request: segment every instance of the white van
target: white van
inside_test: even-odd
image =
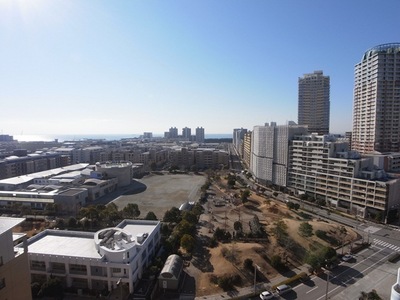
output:
[[[282,295],[292,290],[292,289],[289,285],[283,284],[285,285],[281,285],[276,288],[277,293],[280,295]]]

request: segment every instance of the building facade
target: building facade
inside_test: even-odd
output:
[[[182,137],[185,141],[186,140],[190,141],[191,139],[191,128],[185,127],[183,128],[182,129]]]
[[[204,143],[205,137],[205,132],[203,127],[197,127],[196,130],[195,141],[198,143]]]
[[[83,289],[98,292],[105,290],[111,291],[121,285],[128,287],[130,293],[134,292],[135,284],[142,275],[144,270],[148,266],[155,255],[160,243],[160,225],[159,221],[125,220],[115,227],[103,229],[95,233],[53,230],[45,230],[28,240],[28,252],[31,281],[41,283],[46,281],[50,276],[57,277],[62,282],[63,286],[78,290]]]
[[[24,221],[24,218],[12,218],[0,217],[0,295],[0,299],[8,300],[17,299],[32,299],[31,290],[31,285],[29,273],[28,255],[26,239],[26,235],[16,234],[12,234],[12,229]],[[14,247],[16,243],[22,243],[18,249]]]
[[[365,52],[360,63],[356,64],[355,70],[353,113],[352,148],[364,154],[365,153],[400,152],[400,43],[393,43],[391,44],[385,44],[374,47]]]
[[[327,135],[305,135],[295,137],[290,148],[290,161],[288,186],[300,194],[305,193],[317,200],[322,200],[330,206],[361,217],[378,218],[383,222],[391,209],[397,208],[400,202],[397,196],[400,190],[400,182],[398,178],[389,178],[383,169],[376,168],[373,157],[361,158],[357,152],[348,151],[348,141]]]
[[[263,126],[255,126],[253,130],[253,136],[251,142],[251,152],[250,171],[258,182],[262,184],[270,183],[281,186],[287,186],[287,173],[289,162],[289,143],[294,136],[294,135],[305,134],[307,133],[307,126],[300,126],[290,121],[288,125],[277,125],[274,121],[270,124],[266,124]]]
[[[314,73],[306,74],[298,79],[298,125],[308,125],[308,130],[310,133],[327,134],[329,133],[330,114],[330,76],[324,76],[322,71],[314,71]]]

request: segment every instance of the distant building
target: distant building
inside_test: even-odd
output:
[[[247,129],[242,128],[238,128],[233,130],[233,144],[236,150],[240,157],[244,156],[243,155],[243,149],[244,145],[243,143],[245,134],[247,133]]]
[[[253,132],[249,131],[245,133],[243,141],[243,161],[246,167],[248,168],[250,167],[251,155],[251,149],[252,137],[252,133]]]
[[[144,132],[143,137],[145,139],[152,139],[153,137],[153,136],[152,132]]]
[[[169,138],[174,139],[178,138],[178,129],[175,127],[171,127],[169,130],[169,136],[168,136]]]
[[[132,163],[128,161],[129,162],[112,162],[96,163],[95,168],[96,171],[102,174],[103,178],[107,179],[112,178],[118,178],[118,186],[121,187],[127,186],[131,184],[133,179],[133,174]]]
[[[202,127],[197,127],[196,130],[195,141],[198,143],[203,143],[205,139],[205,135],[204,128]]]
[[[191,128],[185,127],[182,130],[182,138],[186,140],[189,140],[190,142],[191,138]]]
[[[31,283],[29,273],[28,252],[26,238],[26,234],[13,234],[12,229],[24,221],[24,218],[12,218],[0,217],[0,295],[0,299],[32,299],[31,290]],[[14,247],[17,243],[22,243],[18,249]]]
[[[364,54],[360,63],[356,64],[355,69],[353,112],[352,149],[358,151],[363,154],[368,153],[400,152],[400,74],[399,70],[400,62],[400,43],[387,44],[379,45],[368,50]]]
[[[8,135],[0,134],[0,142],[9,142],[14,141],[13,136]]]
[[[298,125],[308,125],[308,130],[310,133],[327,134],[329,133],[330,107],[330,80],[329,76],[324,76],[322,71],[314,71],[314,73],[306,74],[298,80]]]
[[[48,230],[39,233],[28,240],[28,251],[31,281],[42,283],[48,280],[51,276],[59,279],[65,287],[76,289],[91,290],[99,293],[104,290],[112,291],[113,289],[122,288],[121,285],[126,286],[131,294],[133,293],[135,284],[142,276],[144,271],[151,263],[160,244],[160,223],[156,221],[132,220],[124,220],[115,227],[107,228],[100,230],[95,233],[91,232]],[[23,297],[11,299],[29,299]]]
[[[288,125],[276,125],[276,122],[267,123],[263,126],[255,126],[253,129],[253,134],[251,142],[251,152],[250,171],[258,183],[265,184],[274,184],[280,186],[286,186],[289,163],[289,143],[295,135],[306,134],[307,132],[307,126],[301,126],[291,121],[290,121]]]

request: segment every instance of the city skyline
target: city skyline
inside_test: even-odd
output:
[[[115,3],[104,1],[39,1],[5,0],[0,3],[0,37],[6,46],[1,49],[0,73],[2,108],[1,133],[13,135],[74,134],[140,134],[146,131],[161,134],[171,127],[194,129],[202,125],[208,134],[229,134],[236,128],[249,128],[273,121],[282,124],[292,120],[297,122],[298,78],[315,70],[321,70],[331,78],[331,97],[330,132],[341,133],[352,130],[354,67],[368,49],[380,44],[399,42],[395,30],[387,30],[397,26],[397,12],[400,8],[400,3],[394,0],[385,2],[385,6],[368,5],[363,1],[325,3],[318,1],[297,2],[293,1],[256,1],[252,2],[208,1],[195,2],[177,1],[161,2],[123,1]]]

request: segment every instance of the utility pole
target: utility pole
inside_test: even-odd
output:
[[[330,274],[330,271],[327,271],[327,280],[326,287],[325,300],[329,299],[328,298],[329,283],[330,277],[329,278]]]

